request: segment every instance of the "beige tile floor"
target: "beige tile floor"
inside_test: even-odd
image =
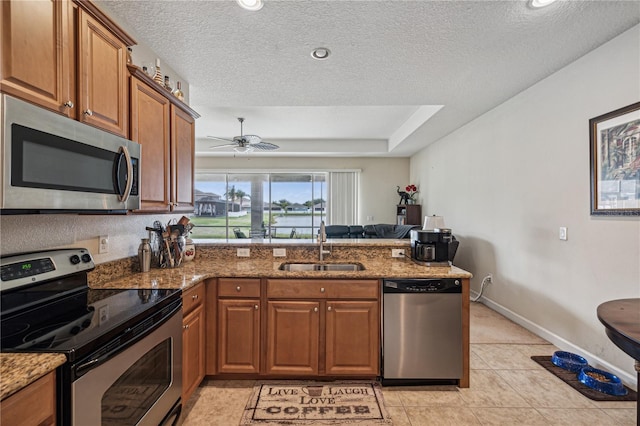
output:
[[[382,388],[385,404],[396,426],[451,425],[587,425],[591,426],[620,425],[636,425],[636,402],[595,402],[583,396],[531,360],[531,355],[551,355],[557,348],[481,304],[471,303],[471,328],[470,389],[460,389],[454,386],[388,387]],[[219,381],[205,380],[185,406],[185,426],[208,425],[238,426],[245,405],[252,391],[253,381]]]

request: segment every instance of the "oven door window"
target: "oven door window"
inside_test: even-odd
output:
[[[114,382],[103,395],[101,404],[102,416],[102,425],[134,425],[144,416],[169,387],[171,383],[171,340],[167,339],[150,350],[137,361]]]

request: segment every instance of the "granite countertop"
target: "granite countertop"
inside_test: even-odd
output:
[[[307,278],[340,279],[418,278],[471,278],[472,274],[455,266],[447,267],[428,267],[417,264],[408,259],[381,259],[363,260],[359,259],[354,261],[363,265],[365,269],[361,271],[287,271],[278,270],[281,264],[287,262],[309,263],[309,260],[303,261],[284,259],[280,260],[264,259],[222,258],[224,259],[202,259],[186,263],[177,268],[169,269],[162,269],[152,268],[149,272],[137,273],[103,283],[91,285],[92,288],[133,289],[158,288],[179,288],[186,289],[208,278],[223,277]],[[324,263],[344,263],[349,261],[343,260],[329,260]]]
[[[4,399],[43,376],[47,374],[66,362],[66,356],[63,354],[48,354],[0,353],[0,400]]]

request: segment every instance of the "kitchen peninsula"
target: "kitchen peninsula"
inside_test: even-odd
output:
[[[196,359],[195,365],[201,365],[202,372],[193,375],[197,387],[203,376],[244,378],[353,377],[379,377],[379,347],[381,280],[385,278],[459,278],[462,284],[463,372],[458,387],[469,387],[469,280],[472,274],[457,267],[427,267],[416,264],[408,258],[391,258],[391,250],[401,248],[409,251],[409,241],[373,239],[369,240],[328,240],[325,247],[332,253],[325,258],[324,263],[358,263],[364,268],[356,271],[286,271],[279,268],[284,263],[296,262],[305,263],[318,262],[318,246],[312,240],[289,240],[265,242],[197,243],[195,260],[173,269],[152,268],[148,273],[132,272],[130,267],[137,264],[134,258],[98,265],[89,276],[89,287],[103,289],[137,289],[143,292],[148,290],[178,288],[183,290],[184,333],[191,331],[186,325],[196,311],[199,321],[192,324],[200,329],[184,348],[195,348],[204,359]],[[314,312],[325,313],[315,322],[317,342],[313,342],[316,364],[297,373],[278,365],[272,345],[276,343],[269,332],[274,318],[293,306],[304,306]],[[354,327],[359,335],[367,333],[370,337],[365,355],[368,364],[346,369],[328,364],[332,356],[353,358],[353,354],[342,352],[339,347],[329,347],[327,333],[332,332],[328,324],[338,327]],[[233,316],[233,336],[226,337],[228,314]],[[286,257],[274,257],[274,248],[286,250]],[[250,257],[237,257],[238,249],[249,249]],[[341,320],[339,306],[349,310]],[[291,319],[305,318],[299,310]],[[191,368],[186,365],[188,357],[185,353],[185,370]],[[3,384],[6,376],[4,369],[1,375]],[[238,340],[246,343],[238,346]]]

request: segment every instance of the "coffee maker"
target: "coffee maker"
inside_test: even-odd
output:
[[[410,231],[411,245],[411,252],[412,258],[416,263],[432,266],[450,266],[450,246],[453,240],[451,229],[447,228],[436,228],[428,230],[417,230],[415,229]]]

